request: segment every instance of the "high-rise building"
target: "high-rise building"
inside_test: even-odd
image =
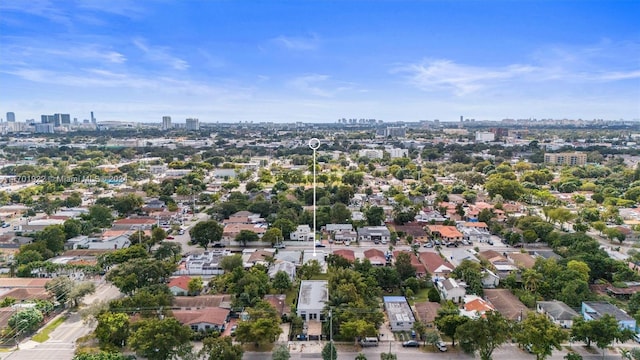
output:
[[[55,116],[53,115],[41,115],[41,123],[44,124],[55,123]]]
[[[199,119],[195,118],[187,118],[186,120],[185,127],[187,131],[199,131]]]
[[[171,123],[171,117],[169,116],[163,116],[162,119],[162,130],[168,130],[172,128]]]
[[[96,117],[95,119],[94,114],[92,110],[91,112],[91,123],[95,124],[96,122]]]
[[[63,125],[69,125],[71,122],[70,114],[55,114],[55,126],[57,127]]]
[[[6,114],[6,118],[7,122],[15,122],[15,113],[13,112],[7,112]]]

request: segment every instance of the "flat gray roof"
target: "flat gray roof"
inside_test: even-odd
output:
[[[328,301],[328,281],[324,280],[302,280],[300,286],[297,310],[315,310],[322,309]]]

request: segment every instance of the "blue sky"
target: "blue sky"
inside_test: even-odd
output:
[[[384,1],[240,1],[14,0],[0,1],[0,117],[12,110],[19,121],[53,113],[68,113],[82,120],[93,110],[99,120],[159,122],[164,114],[172,116],[174,122],[184,122],[185,117],[197,117],[204,122],[268,121],[279,122],[334,122],[339,118],[375,118],[387,121],[458,120],[460,115],[477,119],[529,118],[640,119],[640,1]]]

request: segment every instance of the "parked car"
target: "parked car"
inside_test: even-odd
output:
[[[315,247],[322,248],[326,247],[325,246],[325,245],[318,241],[315,243]]]
[[[235,336],[235,333],[238,326],[236,325],[238,324],[234,324],[231,328],[230,333],[231,336]]]
[[[214,248],[224,248],[225,246],[224,244],[220,243],[216,243],[211,246]]]
[[[11,226],[10,225],[9,223],[4,223],[3,225],[2,223],[2,228],[6,228]]]
[[[186,232],[182,229],[180,230],[179,230],[178,234],[181,235],[182,235]]]
[[[444,352],[448,351],[447,350],[447,347],[445,343],[441,341],[439,341],[436,343],[436,347],[437,347],[439,351]]]
[[[286,248],[286,245],[283,243],[276,243],[278,244],[274,244],[273,247],[277,249],[282,249]]]
[[[419,347],[419,342],[415,340],[410,340],[402,343],[402,346],[405,347]]]
[[[434,246],[432,242],[428,242],[424,244],[423,247],[428,248],[432,248]]]
[[[167,236],[166,239],[169,240],[173,240],[176,239],[172,236]]]

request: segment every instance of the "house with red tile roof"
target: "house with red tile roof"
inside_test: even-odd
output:
[[[426,270],[430,273],[432,277],[437,277],[439,278],[448,277],[451,272],[455,269],[455,266],[445,260],[437,253],[429,251],[419,252],[419,259],[426,268]]]
[[[464,304],[460,312],[461,315],[466,317],[475,318],[479,316],[483,316],[487,312],[496,310],[491,304],[480,297],[475,295],[466,295],[464,299]]]
[[[334,255],[343,257],[347,260],[352,263],[355,262],[355,254],[353,250],[347,249],[340,249],[338,250],[334,250],[333,253]]]
[[[191,279],[191,276],[180,276],[171,279],[167,285],[172,293],[176,296],[185,295],[188,293],[188,284]]]
[[[386,259],[385,254],[383,251],[373,248],[375,249],[369,249],[364,251],[364,254],[365,258],[369,260],[372,265],[377,266],[385,266],[387,262]]]
[[[190,327],[194,331],[223,331],[229,318],[230,311],[231,310],[217,307],[208,307],[195,310],[173,310],[173,317],[182,324]]]
[[[437,225],[428,225],[427,227],[432,236],[436,238],[439,238],[448,242],[463,241],[463,235],[455,226]]]

